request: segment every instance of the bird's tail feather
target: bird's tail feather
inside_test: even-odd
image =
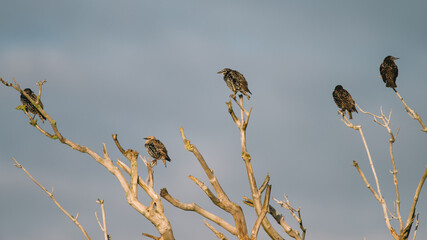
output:
[[[386,83],[386,87],[388,87],[393,88],[393,89],[397,87],[396,83],[392,81],[387,81]]]
[[[243,94],[246,95],[248,99],[249,101],[250,99],[250,95],[246,92]],[[250,94],[250,91],[249,92]]]

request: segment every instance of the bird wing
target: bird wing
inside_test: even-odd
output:
[[[387,67],[385,62],[383,62],[380,66],[380,72],[383,82],[386,83],[388,67]]]
[[[382,79],[383,79],[384,83],[388,83],[386,82],[392,80],[394,84],[398,75],[398,70],[397,65],[393,62],[389,63],[383,62],[380,67],[380,71]]]
[[[355,102],[349,92],[344,89],[343,90],[342,94],[343,96],[343,100],[346,110],[350,111],[354,111],[357,112],[355,105]]]
[[[148,153],[152,158],[156,159],[160,157],[159,150],[158,152],[157,148],[153,142],[154,141],[150,141],[146,143],[145,142],[145,146]]]
[[[333,95],[334,102],[335,102],[339,109],[340,108],[342,109],[343,108],[342,103],[342,98],[338,90],[334,90],[332,95]]]
[[[153,144],[159,153],[161,157],[164,157],[165,159],[170,161],[170,159],[168,155],[167,150],[163,143],[159,140],[158,139],[154,139],[153,142]]]
[[[235,74],[236,75],[235,78],[237,82],[240,89],[239,90],[248,92],[252,94],[248,88],[248,83],[244,76],[239,72],[236,71]]]

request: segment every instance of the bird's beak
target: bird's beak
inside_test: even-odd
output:
[[[146,140],[148,140],[148,138],[143,138]]]
[[[222,69],[221,71],[217,72],[217,74],[219,74],[223,73]]]
[[[395,59],[400,59],[396,57]]]

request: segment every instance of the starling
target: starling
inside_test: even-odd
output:
[[[400,59],[392,56],[387,56],[384,60],[380,67],[380,71],[382,79],[386,85],[386,87],[389,87],[396,91],[395,88],[397,87],[396,83],[396,79],[398,75],[398,69],[396,64],[394,60]]]
[[[21,103],[26,107],[27,112],[29,112],[33,114],[38,115],[42,121],[43,123],[46,119],[39,111],[30,101],[27,97],[22,94],[21,93],[20,99]],[[23,90],[26,94],[30,96],[31,100],[32,100],[35,102],[37,99],[37,97],[30,88],[27,88]],[[39,106],[43,109],[43,104],[39,98],[39,103],[38,101]]]
[[[230,96],[234,98],[236,93],[240,91],[243,94],[247,96],[247,97],[249,101],[250,97],[248,93],[252,94],[248,88],[248,84],[244,76],[240,73],[238,71],[227,68],[225,68],[219,72],[218,71],[218,75],[220,73],[224,75],[224,81],[225,81],[227,85],[234,94],[230,95]]]
[[[153,162],[157,162],[157,160],[161,159],[166,167],[166,163],[165,160],[170,161],[171,161],[170,157],[168,155],[167,150],[162,142],[154,137],[155,136],[147,136],[149,137],[143,138],[146,140],[145,145],[145,147],[149,155],[153,158],[154,158]]]
[[[349,119],[352,119],[352,112],[356,112],[357,114],[357,110],[355,106],[355,102],[348,91],[344,89],[341,85],[337,85],[334,90],[332,95],[335,102],[337,106],[341,109],[340,112],[344,115],[346,110],[347,110],[349,115]]]

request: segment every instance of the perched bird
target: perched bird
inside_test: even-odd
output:
[[[389,87],[396,91],[395,88],[397,87],[396,83],[396,79],[398,75],[398,69],[396,64],[394,60],[400,59],[392,56],[387,56],[384,60],[380,66],[380,71],[382,79],[386,85],[386,87]]]
[[[167,150],[162,142],[154,137],[155,136],[149,136],[143,139],[145,139],[146,140],[145,145],[145,147],[149,155],[153,158],[154,158],[153,162],[157,163],[157,160],[161,159],[166,167],[166,163],[165,160],[170,161],[171,161],[170,157],[168,155]]]
[[[27,112],[34,114],[39,116],[43,123],[46,119],[39,111],[30,101],[24,94],[21,94],[20,99],[21,103],[26,107]],[[30,88],[27,88],[23,90],[26,94],[30,96],[31,100],[32,100],[35,102],[37,99],[37,97]],[[43,104],[39,98],[39,102],[38,103],[43,110]]]
[[[220,73],[224,75],[224,81],[225,81],[227,85],[234,94],[233,94],[229,96],[234,98],[236,93],[240,91],[243,94],[247,96],[247,97],[249,101],[250,97],[248,93],[252,94],[248,88],[248,84],[244,76],[240,73],[238,71],[227,68],[224,68],[224,69],[218,72],[218,74]]]
[[[341,85],[337,85],[334,90],[332,94],[335,102],[337,106],[341,109],[340,111],[343,116],[344,116],[346,110],[347,110],[349,115],[349,119],[352,119],[352,112],[356,112],[357,114],[357,110],[355,106],[355,102],[348,91],[344,89]]]

